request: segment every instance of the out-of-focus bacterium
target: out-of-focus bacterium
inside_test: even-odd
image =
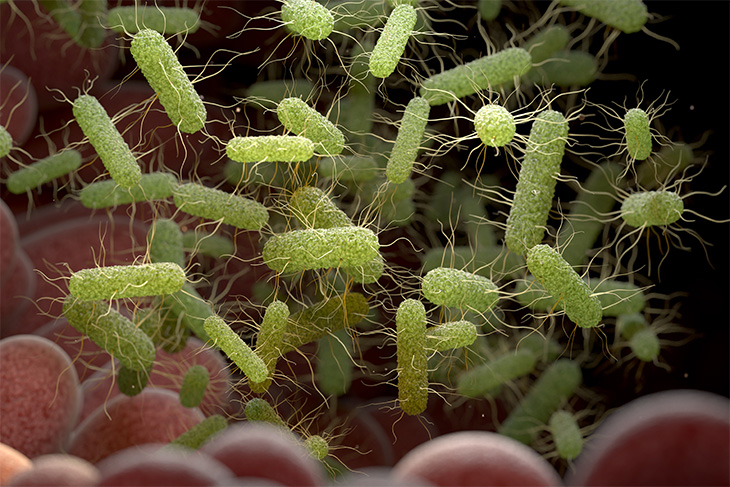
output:
[[[379,244],[377,236],[370,230],[363,227],[352,226],[321,229],[311,229],[297,230],[272,236],[265,244],[262,253],[264,263],[271,269],[277,272],[295,272],[309,270],[330,268],[364,266],[379,257]]]
[[[284,0],[281,10],[281,14],[282,20],[286,25],[289,30],[311,40],[321,40],[327,38],[334,28],[334,18],[331,12],[325,7],[314,0]]]
[[[618,315],[617,322],[617,329],[620,333],[628,342],[630,348],[637,358],[642,361],[651,362],[657,358],[661,349],[658,337],[654,331],[649,327],[648,323],[642,314],[638,313]]]
[[[400,4],[393,9],[386,23],[383,31],[377,42],[371,55],[369,65],[370,71],[376,78],[385,78],[393,73],[405,49],[408,39],[409,39],[417,21],[417,13],[413,6],[405,4]]]
[[[0,125],[0,158],[7,156],[12,148],[13,144],[12,136],[11,135],[4,126]]]
[[[49,12],[51,16],[65,31],[71,39],[77,39],[82,24],[81,15],[75,7],[75,6],[68,2],[63,0],[40,0],[40,4]]]
[[[185,273],[179,265],[169,262],[134,265],[123,265],[83,269],[73,273],[70,278],[69,285],[69,292],[80,300],[118,299],[134,297],[155,296],[173,293],[180,290],[186,282]]]
[[[186,283],[181,290],[165,297],[165,306],[169,306],[169,308],[176,321],[179,320],[200,339],[204,342],[208,341],[209,337],[204,328],[204,321],[209,317],[215,315],[210,306],[200,295],[190,283]]]
[[[438,267],[428,272],[422,282],[422,292],[429,301],[435,304],[451,307],[468,308],[480,313],[488,311],[495,305],[499,298],[496,285],[489,279],[483,276],[452,268]]]
[[[639,32],[648,19],[648,13],[646,5],[640,0],[560,0],[560,3],[565,6],[574,8],[579,12],[587,16],[595,18],[600,21],[625,33]]]
[[[561,113],[549,109],[538,114],[528,137],[527,148],[520,172],[512,207],[508,216],[504,242],[513,253],[524,254],[543,239],[549,211],[551,207],[557,180],[568,136],[568,123]]]
[[[341,131],[329,120],[299,98],[290,97],[282,100],[277,107],[277,115],[280,121],[287,130],[309,139],[315,143],[315,151],[331,156],[340,154],[344,148],[345,138]]]
[[[181,446],[192,449],[197,449],[205,443],[214,435],[225,429],[229,425],[225,417],[216,414],[208,417],[179,436],[170,442],[169,445]]]
[[[616,329],[626,340],[630,340],[636,332],[648,327],[648,323],[645,317],[640,313],[631,313],[627,314],[619,315],[617,319]]]
[[[598,298],[592,294],[591,288],[563,258],[557,251],[545,244],[539,244],[529,250],[527,256],[527,265],[529,270],[544,287],[556,301],[562,301],[567,315],[576,325],[586,328],[597,326],[600,322],[602,317],[602,307]]]
[[[234,161],[243,163],[264,162],[299,162],[306,161],[312,158],[314,153],[314,144],[309,138],[298,136],[250,136],[248,137],[236,137],[228,141],[226,148],[227,156]]]
[[[495,393],[503,384],[529,374],[536,366],[536,356],[532,350],[520,348],[513,353],[508,353],[469,370],[460,376],[457,383],[457,392],[468,397],[476,398]]]
[[[77,44],[85,48],[91,49],[100,47],[106,37],[106,31],[104,21],[107,17],[107,2],[103,0],[83,0],[78,4],[78,10],[81,20],[80,30],[78,36],[75,40]]]
[[[130,47],[130,52],[153,90],[158,94],[159,100],[173,124],[182,132],[194,133],[203,128],[207,118],[206,109],[171,47],[160,33],[150,29],[143,29],[134,35]]]
[[[624,200],[621,207],[621,217],[627,224],[634,227],[653,226],[662,226],[669,225],[679,220],[684,210],[684,205],[680,196],[674,192],[666,191],[649,191],[633,193]]]
[[[222,222],[244,230],[260,230],[268,221],[269,216],[266,207],[257,201],[195,183],[187,183],[179,186],[174,190],[173,200],[178,209],[192,215]]]
[[[80,332],[86,335],[97,345],[119,360],[121,365],[135,371],[151,370],[156,354],[156,349],[150,337],[134,325],[131,321],[109,305],[107,301],[82,301],[69,294],[64,302],[63,307],[63,313],[70,325]]]
[[[681,142],[675,142],[668,145],[662,146],[657,155],[646,161],[637,168],[637,185],[646,190],[651,190],[667,181],[671,175],[681,175],[685,168],[694,162],[694,153],[692,147],[688,144]]]
[[[510,48],[478,59],[432,76],[424,81],[420,90],[420,95],[426,99],[431,106],[441,105],[451,101],[471,95],[491,87],[495,88],[502,84],[510,82],[516,77],[521,76],[529,71],[532,65],[532,59],[529,53],[521,48]]]
[[[94,182],[82,188],[79,194],[82,204],[88,208],[97,209],[115,207],[120,205],[146,201],[162,200],[173,195],[173,191],[178,185],[177,177],[173,174],[156,172],[142,174],[139,183],[130,188],[123,187],[114,180],[107,180]]]
[[[317,352],[316,377],[317,387],[324,395],[338,397],[346,394],[352,384],[354,365],[352,361],[352,339],[347,330],[341,329],[331,335],[326,336],[319,342]]]
[[[287,431],[291,430],[290,429],[286,422],[282,419],[276,411],[266,400],[259,398],[251,398],[246,404],[244,411],[247,420],[251,422],[264,422],[281,428]]]
[[[624,125],[627,147],[630,159],[641,161],[647,159],[651,153],[652,149],[652,138],[649,123],[648,116],[644,110],[637,108],[632,108],[626,112],[624,119]]]
[[[516,126],[514,118],[510,112],[503,107],[498,105],[486,105],[478,110],[474,118],[475,131],[484,144],[491,147],[502,147],[508,144],[514,137],[516,130]]]
[[[396,314],[398,378],[398,396],[400,407],[406,414],[415,415],[422,413],[426,409],[428,396],[428,383],[426,345],[426,319],[425,308],[419,300],[407,299],[400,304]]]
[[[152,339],[155,346],[160,347],[167,352],[171,354],[177,353],[183,350],[187,344],[187,340],[190,335],[190,330],[171,312],[167,306],[158,306],[156,302],[153,308],[139,308],[134,319],[135,324],[146,334]]]
[[[569,412],[560,410],[551,415],[548,423],[549,429],[554,441],[556,449],[560,458],[567,460],[573,460],[581,453],[583,445],[583,438],[578,424],[574,416]]]
[[[204,325],[205,331],[212,340],[214,345],[220,348],[237,367],[253,382],[262,382],[266,379],[268,374],[266,365],[260,357],[254,353],[252,349],[243,341],[239,335],[235,333],[223,319],[216,315],[206,318]]]
[[[320,460],[324,460],[329,453],[329,445],[325,439],[318,435],[314,435],[306,438],[304,442],[305,446],[309,452],[315,459]]]
[[[426,349],[430,351],[433,350],[440,352],[463,347],[473,344],[477,337],[477,331],[476,327],[472,322],[464,320],[459,321],[444,323],[435,327],[431,327],[426,330]]]
[[[317,170],[320,176],[333,179],[342,182],[361,182],[373,180],[381,170],[374,158],[369,156],[342,156],[335,158],[322,158],[319,162]]]
[[[233,243],[229,238],[211,233],[204,233],[190,230],[183,233],[183,243],[184,249],[188,252],[215,258],[221,258],[222,256],[231,255],[235,252],[235,247]]]
[[[81,154],[75,150],[65,150],[56,154],[47,157],[33,163],[14,172],[9,175],[6,183],[9,191],[15,194],[21,194],[74,171],[81,166]]]
[[[406,181],[410,175],[417,156],[419,147],[423,138],[430,111],[430,104],[423,97],[415,97],[408,104],[405,110],[394,146],[386,168],[386,177],[392,184],[400,184]]]
[[[576,87],[583,87],[587,86],[593,82],[598,74],[599,68],[598,61],[595,56],[587,52],[579,50],[563,50],[555,53],[542,65],[534,69],[542,76],[542,82],[545,84],[554,84],[559,87],[567,88]]]
[[[414,8],[418,6],[419,0],[387,0],[389,5],[394,8],[395,8],[400,5],[408,5]]]
[[[522,400],[516,408],[514,408],[498,430],[498,432],[529,445],[536,437],[542,427],[549,419],[552,413],[566,400],[572,396],[582,381],[582,375],[580,367],[577,363],[567,359],[560,359],[548,367],[535,382],[532,388]]]
[[[161,34],[193,33],[197,31],[200,25],[200,19],[198,14],[195,10],[185,7],[163,7],[159,6],[149,7],[139,5],[115,7],[109,10],[107,24],[112,31],[119,33],[128,33],[133,34],[137,33],[142,29],[150,29]]]
[[[73,114],[82,131],[96,151],[105,167],[114,181],[123,188],[130,189],[139,183],[141,179],[141,169],[130,149],[110,119],[106,111],[96,98],[90,95],[81,95],[73,102]]]
[[[478,0],[478,4],[477,6],[479,13],[483,20],[489,21],[494,20],[498,16],[502,6],[502,0]]]
[[[353,226],[352,222],[345,212],[338,208],[336,204],[329,198],[325,192],[318,188],[310,186],[304,186],[294,191],[289,201],[290,207],[295,217],[305,226],[311,228],[324,228],[347,227]]]
[[[179,394],[180,402],[184,407],[190,408],[197,407],[201,402],[203,398],[210,379],[208,369],[202,365],[198,364],[190,367],[184,377]]]
[[[295,97],[307,99],[311,96],[314,90],[314,83],[306,78],[297,78],[292,80],[278,80],[258,81],[252,84],[246,92],[247,100],[252,101],[253,106],[261,105],[266,108],[275,108],[280,100],[289,97]]]
[[[274,373],[278,359],[281,355],[281,351],[284,338],[287,331],[287,323],[290,313],[288,306],[283,301],[275,300],[266,309],[256,341],[255,352],[262,360],[266,365],[268,373],[265,381],[258,383],[250,381],[249,385],[254,392],[262,392],[266,390]]]
[[[185,257],[183,243],[183,235],[177,223],[173,219],[159,218],[154,221],[150,227],[147,237],[149,248],[150,261],[154,263],[165,262],[172,262],[185,269]]]
[[[146,386],[149,380],[150,374],[150,370],[136,370],[128,368],[124,366],[120,366],[117,376],[117,385],[120,392],[130,397],[138,395]]]
[[[570,34],[567,28],[557,24],[546,28],[537,33],[525,42],[522,48],[526,50],[530,53],[533,64],[538,64],[550,58],[556,52],[565,48],[570,40]]]

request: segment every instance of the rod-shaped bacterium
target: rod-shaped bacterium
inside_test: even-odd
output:
[[[265,380],[268,374],[266,365],[263,361],[241,338],[223,319],[216,315],[207,318],[204,323],[205,330],[215,346],[219,347],[238,368],[253,382],[261,382]]]
[[[134,34],[143,29],[149,29],[164,34],[193,33],[197,31],[200,26],[200,20],[199,15],[194,9],[185,7],[167,7],[155,5],[149,7],[137,4],[129,6],[121,6],[110,9],[107,18],[107,24],[110,30],[119,33],[127,33]]]
[[[179,393],[180,403],[185,407],[190,408],[197,407],[201,402],[203,398],[210,379],[208,369],[202,365],[196,364],[189,368],[184,377]]]
[[[155,296],[173,293],[180,290],[186,282],[185,273],[179,265],[169,262],[147,264],[110,266],[83,269],[73,273],[69,281],[69,292],[81,300],[119,299],[124,298],[148,296]]]
[[[9,191],[15,194],[21,194],[74,171],[81,166],[81,155],[78,151],[70,149],[52,155],[37,161],[14,172],[9,175],[6,183]]]
[[[631,194],[623,202],[621,208],[621,217],[627,224],[634,227],[653,226],[662,226],[669,225],[679,220],[684,210],[684,205],[680,196],[676,193],[669,191],[645,191]]]
[[[624,119],[624,127],[627,147],[630,159],[642,161],[648,158],[652,150],[652,138],[649,123],[648,116],[645,111],[638,108],[632,108],[626,112]]]
[[[496,285],[489,279],[483,276],[458,269],[439,267],[428,272],[422,282],[422,291],[425,297],[434,304],[452,307],[467,308],[482,313],[488,311],[495,305],[499,298]]]
[[[226,148],[226,154],[232,160],[243,163],[266,162],[285,162],[289,163],[306,161],[312,158],[314,153],[314,144],[309,138],[298,136],[249,136],[245,137],[236,137],[228,141]]]
[[[426,315],[424,306],[419,300],[407,299],[400,304],[396,314],[398,378],[398,396],[400,407],[406,414],[413,415],[419,414],[426,410],[428,394],[427,358],[426,349]]]
[[[391,183],[400,184],[407,180],[412,170],[424,134],[430,111],[430,105],[424,98],[415,97],[408,103],[401,121],[401,125],[386,168],[386,176]]]
[[[587,16],[595,18],[600,21],[625,33],[632,33],[637,32],[642,29],[649,17],[646,5],[640,0],[560,0],[561,4],[566,6],[575,8],[581,13]]]
[[[463,347],[473,344],[477,337],[477,331],[476,327],[472,322],[464,320],[459,321],[444,323],[437,326],[428,328],[426,334],[426,348],[430,351],[434,350],[440,352]]]
[[[573,414],[562,410],[553,413],[550,418],[548,424],[551,435],[554,441],[556,450],[561,458],[569,461],[574,459],[581,453],[583,446],[583,438],[578,424]]]
[[[417,14],[415,9],[411,5],[405,4],[400,4],[394,8],[389,16],[382,33],[377,42],[371,55],[369,65],[370,71],[376,78],[385,78],[393,73],[405,49],[406,43],[410,37],[417,20]]]
[[[249,385],[254,392],[262,392],[268,388],[271,378],[275,371],[277,362],[281,354],[284,337],[287,331],[287,323],[290,313],[287,304],[279,300],[275,300],[267,307],[257,336],[255,350],[256,354],[261,358],[266,365],[268,373],[267,380],[260,383],[252,382]]]
[[[174,203],[183,212],[196,216],[213,220],[220,220],[225,223],[244,230],[260,230],[268,221],[268,212],[265,206],[251,199],[194,183],[188,183],[178,186],[175,190],[173,196]]]
[[[281,10],[281,18],[289,30],[311,40],[322,40],[329,36],[334,27],[334,18],[331,12],[325,7],[314,0],[284,0]]]
[[[96,181],[82,188],[79,194],[82,204],[88,208],[95,209],[115,207],[120,205],[146,201],[162,200],[171,196],[178,183],[177,177],[170,173],[155,172],[142,174],[139,182],[130,188],[123,187],[113,180]]]
[[[477,398],[493,393],[503,384],[529,374],[535,367],[537,361],[535,353],[525,347],[508,354],[500,356],[481,365],[470,369],[460,376],[457,383],[457,389],[458,393],[468,397]]]
[[[290,97],[282,100],[277,107],[277,115],[280,121],[288,131],[307,138],[315,143],[315,150],[329,156],[340,154],[344,148],[345,138],[341,131],[331,122],[317,111],[299,98]]]

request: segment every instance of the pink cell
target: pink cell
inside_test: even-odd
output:
[[[65,454],[50,454],[38,457],[32,461],[32,468],[15,476],[8,485],[15,487],[43,487],[47,486],[62,487],[95,487],[99,479],[99,473],[96,467],[88,462],[77,457]]]
[[[424,479],[438,486],[528,486],[556,486],[563,485],[562,480],[550,464],[531,448],[510,438],[491,432],[476,431],[452,433],[442,436],[419,446],[406,455],[394,468],[392,473],[395,479],[414,477]]]
[[[16,220],[13,214],[4,201],[0,200],[0,286],[4,282],[15,264],[14,258],[18,242],[18,230]]]
[[[17,248],[13,258],[13,265],[7,278],[0,286],[0,336],[3,337],[22,332],[23,316],[37,310],[33,304],[37,284],[39,280],[34,271],[32,262],[22,248]]]
[[[3,443],[0,443],[0,485],[6,485],[16,476],[23,472],[32,468],[32,462],[27,456],[15,449]]]
[[[70,439],[68,452],[91,462],[96,463],[114,453],[132,446],[154,443],[167,443],[203,420],[204,417],[198,408],[185,408],[180,404],[178,396],[174,392],[157,389],[145,389],[141,394],[131,397],[119,395],[98,408],[75,429]]]
[[[0,66],[0,99],[3,105],[0,111],[0,125],[4,126],[12,136],[14,146],[22,146],[31,134],[35,126],[38,113],[38,101],[34,87],[26,75],[18,69],[10,65]]]
[[[78,379],[69,357],[62,349],[47,339],[29,335],[19,335],[0,340],[0,419],[0,441],[20,451],[32,459],[40,455],[59,452],[68,437],[80,411],[81,399]]]

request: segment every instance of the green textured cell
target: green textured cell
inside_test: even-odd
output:
[[[317,387],[324,395],[338,397],[347,393],[352,383],[354,364],[352,360],[352,340],[347,330],[343,329],[325,337],[318,343],[316,367],[316,381]]]
[[[529,52],[531,56],[533,64],[541,63],[549,58],[556,52],[564,49],[570,40],[570,33],[566,27],[562,25],[557,24],[548,27],[538,32],[527,40],[523,45],[522,48]]]
[[[88,208],[95,209],[115,207],[120,205],[146,201],[162,200],[172,196],[175,189],[178,185],[177,177],[170,173],[155,172],[142,174],[139,182],[130,188],[123,187],[114,180],[107,180],[94,182],[82,188],[79,194],[82,204]]]
[[[73,102],[73,114],[82,131],[96,151],[105,167],[114,181],[123,188],[130,189],[140,183],[141,177],[141,170],[139,164],[126,143],[103,107],[96,98],[90,95],[81,95]]]
[[[616,203],[615,197],[618,177],[623,170],[622,166],[614,162],[607,161],[601,164],[592,171],[585,182],[581,184],[583,190],[578,192],[576,198],[570,205],[570,211],[562,225],[558,238],[560,243],[562,256],[568,263],[574,266],[582,264],[603,230],[605,217],[613,208]]]
[[[441,352],[453,349],[465,347],[474,343],[477,337],[477,331],[476,327],[472,322],[464,320],[444,323],[437,326],[427,328],[426,333],[426,349],[430,351],[435,350]]]
[[[213,415],[208,417],[179,436],[170,442],[170,445],[174,445],[181,446],[192,449],[197,449],[208,441],[211,437],[225,429],[228,425],[227,419],[220,415]]]
[[[648,19],[648,13],[646,5],[640,0],[559,0],[562,5],[575,8],[579,12],[587,16],[595,18],[600,21],[625,33],[632,33],[640,31]]]
[[[529,445],[537,436],[554,411],[558,409],[563,402],[568,400],[575,392],[582,380],[580,365],[568,359],[560,359],[551,365],[543,372],[517,407],[513,409],[499,428],[497,432]]]
[[[370,181],[377,177],[381,170],[373,157],[367,156],[344,156],[336,158],[322,158],[319,162],[317,170],[320,176],[330,178],[343,183]]]
[[[164,306],[169,310],[175,320],[181,322],[200,339],[204,342],[208,341],[209,337],[204,328],[204,321],[209,317],[214,315],[212,308],[189,283],[186,283],[181,290],[164,297]]]
[[[352,61],[349,66],[347,90],[345,96],[339,99],[338,124],[346,134],[351,147],[361,147],[366,148],[373,137],[374,116],[377,88],[379,80],[370,73],[369,62],[370,53],[374,50],[374,44],[368,36],[353,46],[349,53],[349,57]],[[383,6],[381,1],[380,9],[382,14]],[[361,152],[371,152],[371,150]]]
[[[426,99],[431,106],[441,105],[454,100],[475,94],[488,88],[496,89],[502,84],[512,82],[514,78],[521,76],[531,69],[532,63],[531,55],[523,48],[509,48],[493,54],[483,57],[435,75],[423,81],[419,94]]]
[[[71,326],[88,337],[97,345],[108,352],[111,356],[119,360],[120,364],[126,368],[138,371],[145,370],[150,370],[155,360],[156,350],[152,340],[143,331],[139,329],[127,318],[110,306],[109,301],[82,301],[69,294],[64,302],[63,307],[63,313]]]
[[[552,202],[568,135],[568,123],[561,113],[550,110],[539,113],[528,136],[527,148],[519,175],[513,203],[507,221],[507,227],[505,233],[505,243],[512,252],[523,254],[542,241]]]
[[[152,88],[158,95],[159,100],[173,124],[182,132],[195,133],[204,127],[207,116],[206,110],[200,97],[193,86],[171,47],[160,33],[150,29],[144,29],[134,35],[130,47],[130,51],[134,59]]]
[[[174,204],[182,211],[191,215],[216,221],[220,220],[224,223],[245,230],[260,230],[268,221],[269,216],[266,207],[254,200],[213,188],[209,188],[197,183],[188,183],[178,186],[175,190],[173,196]]]
[[[427,355],[426,350],[426,319],[425,308],[421,302],[413,299],[406,299],[400,304],[396,314],[396,318],[398,377],[398,398],[400,407],[407,415],[417,415],[426,410],[428,395]]]
[[[379,241],[373,231],[363,227],[352,226],[348,227],[297,230],[280,234],[274,235],[265,243],[262,253],[264,263],[271,269],[277,272],[296,272],[306,270],[361,266],[366,265],[379,257]]]
[[[147,239],[149,247],[149,253],[150,261],[154,263],[165,262],[172,262],[185,269],[185,256],[183,244],[183,235],[177,223],[173,219],[159,218],[152,223],[148,232]]]
[[[465,308],[481,313],[488,311],[495,305],[499,298],[496,285],[489,279],[483,276],[452,268],[438,267],[428,272],[424,277],[421,285],[424,296],[432,303],[443,306]]]
[[[583,446],[583,438],[576,420],[572,414],[566,411],[557,411],[551,415],[548,423],[549,429],[554,441],[556,450],[561,458],[569,461],[574,459],[581,453]]]
[[[627,224],[634,227],[653,226],[663,226],[672,224],[680,219],[684,210],[684,205],[682,199],[678,194],[668,191],[649,191],[633,193],[624,200],[621,207],[621,217]]]
[[[318,460],[324,460],[329,453],[329,445],[325,439],[318,435],[314,435],[306,438],[304,442],[305,446],[311,455]]]
[[[191,408],[199,406],[205,394],[210,378],[208,369],[202,365],[198,364],[190,367],[187,371],[184,377],[179,394],[180,402],[184,407]]]
[[[39,160],[10,174],[6,182],[7,187],[10,192],[16,194],[21,194],[38,187],[46,183],[71,173],[80,167],[82,158],[79,151],[68,149]]]
[[[457,390],[459,394],[469,397],[476,398],[492,394],[501,386],[506,383],[524,376],[530,373],[534,370],[537,360],[532,350],[526,349],[519,349],[512,353],[506,354],[470,369],[460,376],[457,383]]]
[[[292,315],[289,323],[289,327],[284,339],[281,353],[282,355],[298,348],[303,345],[320,339],[330,334],[349,327],[355,327],[367,314],[369,310],[367,299],[360,293],[350,292],[344,295],[334,296],[314,304]]]
[[[586,328],[597,326],[602,318],[602,307],[598,298],[592,292],[590,287],[560,255],[557,251],[545,244],[539,244],[530,249],[527,255],[527,266],[529,270],[551,295],[554,299],[562,301],[567,315],[576,325]]]
[[[324,228],[347,227],[353,226],[352,222],[345,212],[340,209],[336,205],[325,192],[318,188],[310,186],[303,186],[296,190],[288,201],[293,214],[302,225],[309,228]]]
[[[331,122],[317,111],[299,98],[290,97],[282,100],[277,107],[277,115],[279,120],[287,130],[309,139],[315,143],[315,151],[331,156],[340,154],[344,148],[345,138],[341,131]]]
[[[646,327],[648,328],[637,330],[629,340],[629,346],[638,359],[645,362],[651,362],[658,358],[661,349],[658,337],[652,328]]]
[[[475,115],[474,120],[475,131],[484,144],[491,147],[503,147],[513,140],[516,130],[516,126],[514,118],[510,112],[503,107],[498,105],[486,105],[479,109]]]
[[[314,156],[314,143],[308,138],[297,136],[250,136],[248,137],[236,137],[228,141],[226,148],[226,154],[232,160],[242,163],[265,162],[285,162],[289,163],[306,161]]]
[[[179,265],[169,262],[147,264],[110,266],[83,269],[73,273],[70,278],[68,286],[71,294],[82,300],[91,300],[118,299],[134,297],[151,296],[174,293],[182,288],[186,281],[185,273]]]
[[[4,157],[8,155],[13,146],[13,142],[11,134],[7,130],[4,126],[0,125],[0,158]]]
[[[632,108],[626,112],[624,119],[624,126],[627,148],[630,159],[642,161],[648,158],[652,151],[652,137],[646,112],[638,108]]]
[[[136,370],[128,368],[122,365],[119,369],[117,376],[117,387],[122,394],[132,397],[137,395],[143,391],[149,381],[150,371],[148,370]]]
[[[386,177],[392,184],[401,184],[409,178],[423,138],[430,111],[430,106],[426,99],[420,97],[416,97],[410,100],[405,110],[397,136],[386,169]]]
[[[183,244],[185,251],[214,258],[221,258],[225,256],[232,255],[235,251],[234,243],[227,237],[210,233],[205,233],[194,230],[190,230],[183,233]]]
[[[282,353],[281,351],[284,338],[288,328],[287,324],[290,313],[287,304],[281,301],[276,300],[267,306],[256,340],[255,352],[263,361],[266,365],[268,373],[266,380],[260,383],[250,382],[251,389],[255,392],[264,392],[268,387],[275,371],[277,362]]]
[[[286,422],[282,419],[276,411],[266,400],[259,398],[251,398],[246,404],[244,411],[246,418],[249,422],[264,422],[281,428],[287,431],[291,430],[290,429]]]
[[[311,40],[321,40],[327,38],[334,28],[334,19],[331,12],[327,8],[313,0],[284,0],[281,10],[281,14],[282,20],[286,25],[289,30]]]
[[[261,382],[265,380],[267,376],[267,370],[266,365],[263,361],[241,338],[235,331],[233,331],[225,321],[217,315],[207,317],[204,323],[205,331],[213,342],[214,345],[220,348],[233,363],[253,382]]]
[[[426,273],[438,267],[447,267],[458,268],[487,277],[496,272],[503,275],[515,275],[522,274],[525,264],[524,258],[520,255],[510,252],[501,245],[479,245],[475,248],[469,246],[435,247],[426,252],[423,259],[422,272]]]
[[[406,4],[400,4],[393,9],[377,42],[371,55],[369,63],[370,72],[377,78],[385,78],[394,72],[398,64],[417,21],[417,13],[413,6]]]
[[[135,5],[115,7],[109,10],[107,24],[112,31],[119,33],[127,33],[134,34],[144,29],[149,29],[159,33],[168,35],[180,33],[194,33],[200,28],[199,14],[191,8],[183,7],[171,7]]]

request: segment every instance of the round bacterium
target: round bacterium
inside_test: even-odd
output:
[[[311,40],[321,40],[327,38],[334,28],[334,18],[328,9],[314,0],[285,0],[281,10],[281,14],[282,20],[286,25],[289,30]]]
[[[478,110],[474,118],[475,131],[484,144],[491,147],[502,147],[512,141],[516,131],[516,125],[513,117],[510,112],[503,107],[498,105],[486,105]]]

